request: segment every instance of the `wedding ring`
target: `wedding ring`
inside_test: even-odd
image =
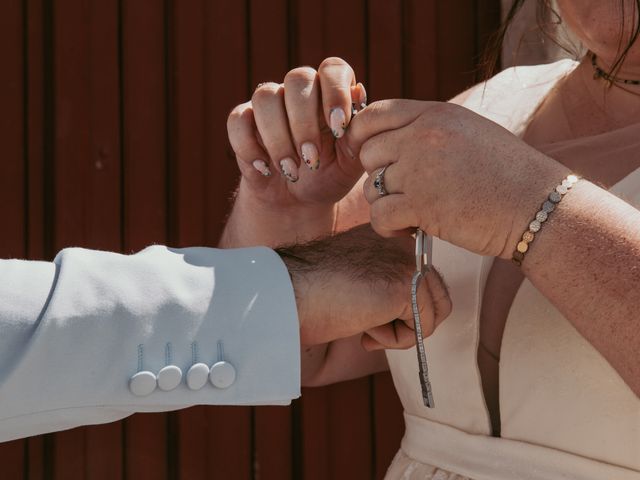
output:
[[[377,174],[374,180],[373,185],[376,189],[380,197],[387,195],[388,193],[385,188],[384,179],[384,175],[388,165],[384,167],[377,173]]]

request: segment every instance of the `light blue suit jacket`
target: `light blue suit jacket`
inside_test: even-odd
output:
[[[92,424],[115,421],[136,412],[166,411],[198,404],[227,405],[287,404],[300,394],[299,328],[295,300],[288,272],[278,256],[268,248],[225,250],[205,248],[170,249],[163,246],[153,246],[131,256],[74,248],[61,251],[53,262],[10,260],[0,261],[0,441]],[[132,392],[131,377],[142,370],[156,375],[167,365],[177,366],[183,374],[176,386],[167,391],[157,388],[144,397]],[[212,366],[221,360],[230,364],[235,375],[221,388],[208,379],[200,389],[189,389],[186,379],[192,365],[197,363]]]

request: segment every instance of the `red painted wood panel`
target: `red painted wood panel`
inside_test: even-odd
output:
[[[155,0],[141,0],[133,2],[121,2],[122,84],[122,112],[123,212],[123,251],[128,253],[138,251],[153,243],[166,243],[168,226],[166,189],[167,175],[167,128],[165,40],[165,8],[163,3]],[[137,414],[124,421],[124,477],[143,480],[164,480],[168,478],[168,426],[167,413],[152,414]]]
[[[152,243],[215,245],[229,207],[228,200],[237,183],[237,169],[226,136],[226,116],[233,106],[248,99],[258,81],[281,81],[288,69],[301,63],[316,67],[326,56],[341,56],[350,63],[373,99],[401,96],[424,99],[446,98],[471,85],[476,77],[474,66],[487,32],[496,24],[498,0],[465,0],[461,3],[432,0],[244,0],[136,0],[7,0],[0,8],[0,52],[4,62],[0,98],[5,113],[0,120],[0,136],[4,158],[0,165],[0,210],[7,233],[0,238],[0,254],[50,259],[59,249],[71,245],[134,252]],[[126,421],[1,444],[2,478],[59,479],[139,478],[160,479],[382,478],[402,435],[401,409],[388,373],[373,377],[319,389],[307,389],[293,407],[195,407],[178,413],[134,415]]]
[[[437,56],[439,46],[438,41],[438,30],[443,27],[438,21],[437,12],[438,0],[407,0],[405,4],[404,21],[405,41],[404,62],[404,97],[423,100],[432,100],[436,98],[438,93],[438,80],[440,72],[436,66]]]
[[[25,208],[24,135],[24,36],[22,3],[18,0],[10,0],[2,5],[2,15],[0,15],[0,56],[3,62],[2,87],[0,91],[0,104],[4,113],[0,117],[0,143],[3,149],[3,157],[0,163],[0,216],[3,222],[3,235],[0,235],[0,254],[4,257],[20,258],[25,255]]]
[[[281,82],[290,67],[289,56],[288,0],[272,0],[268,2],[254,0],[250,2],[250,60],[249,69],[250,73],[249,84],[251,89],[260,82],[269,81]],[[253,466],[255,479],[281,479],[286,480],[292,478],[292,423],[290,408],[274,407],[260,407],[254,409],[254,443]]]
[[[3,157],[0,163],[0,216],[3,222],[3,232],[0,236],[0,255],[5,258],[19,258],[25,256],[25,195],[24,146],[25,136],[24,125],[25,121],[24,110],[24,36],[23,9],[20,1],[12,0],[5,3],[0,18],[0,56],[3,60],[3,78],[0,90],[0,103],[3,109],[3,114],[0,118],[0,144],[3,148]],[[25,461],[25,452],[27,445],[24,439],[0,444],[0,465],[6,465],[6,469],[2,472],[8,480],[22,478],[23,465]]]
[[[27,256],[31,259],[42,259],[46,258],[45,247],[45,231],[47,223],[45,216],[45,83],[44,74],[45,70],[44,33],[45,25],[42,2],[37,0],[28,0],[23,3],[26,19],[26,38],[25,53],[26,73],[25,86],[26,138],[25,146],[27,151],[25,159],[27,176],[28,206],[25,213],[27,218],[28,231],[27,242]],[[30,445],[30,457],[36,447]],[[33,465],[29,472],[40,470]]]

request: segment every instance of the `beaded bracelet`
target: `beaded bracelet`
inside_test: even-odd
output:
[[[568,175],[549,195],[547,199],[542,205],[541,209],[536,214],[534,220],[528,225],[528,230],[523,233],[521,240],[517,245],[512,257],[512,261],[520,267],[527,251],[529,250],[529,246],[535,238],[535,234],[539,232],[543,224],[559,202],[561,201],[563,197],[578,181],[578,177],[574,175]]]

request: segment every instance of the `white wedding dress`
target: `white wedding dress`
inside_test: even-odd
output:
[[[501,438],[492,437],[489,414],[486,407],[476,358],[479,339],[479,316],[484,285],[493,260],[466,251],[436,239],[433,250],[434,262],[449,286],[454,308],[451,315],[426,342],[436,409],[428,409],[423,406],[418,380],[415,350],[387,352],[395,384],[405,410],[406,432],[399,451],[387,473],[386,479],[483,480],[538,480],[575,479],[598,480],[640,480],[640,401],[612,367],[526,278],[515,298],[507,319],[502,344],[499,379],[500,388]],[[463,105],[521,135],[539,105],[556,83],[576,66],[576,62],[565,60],[553,64],[509,69],[474,89]],[[640,170],[636,170],[610,190],[640,208]],[[640,124],[624,127],[637,129],[636,145],[628,145],[628,132],[624,131],[626,142],[615,155],[638,154],[640,150]],[[599,141],[621,132],[614,132],[578,140],[587,152],[597,151]],[[575,141],[550,146],[545,152],[553,156],[554,149],[576,148]]]

